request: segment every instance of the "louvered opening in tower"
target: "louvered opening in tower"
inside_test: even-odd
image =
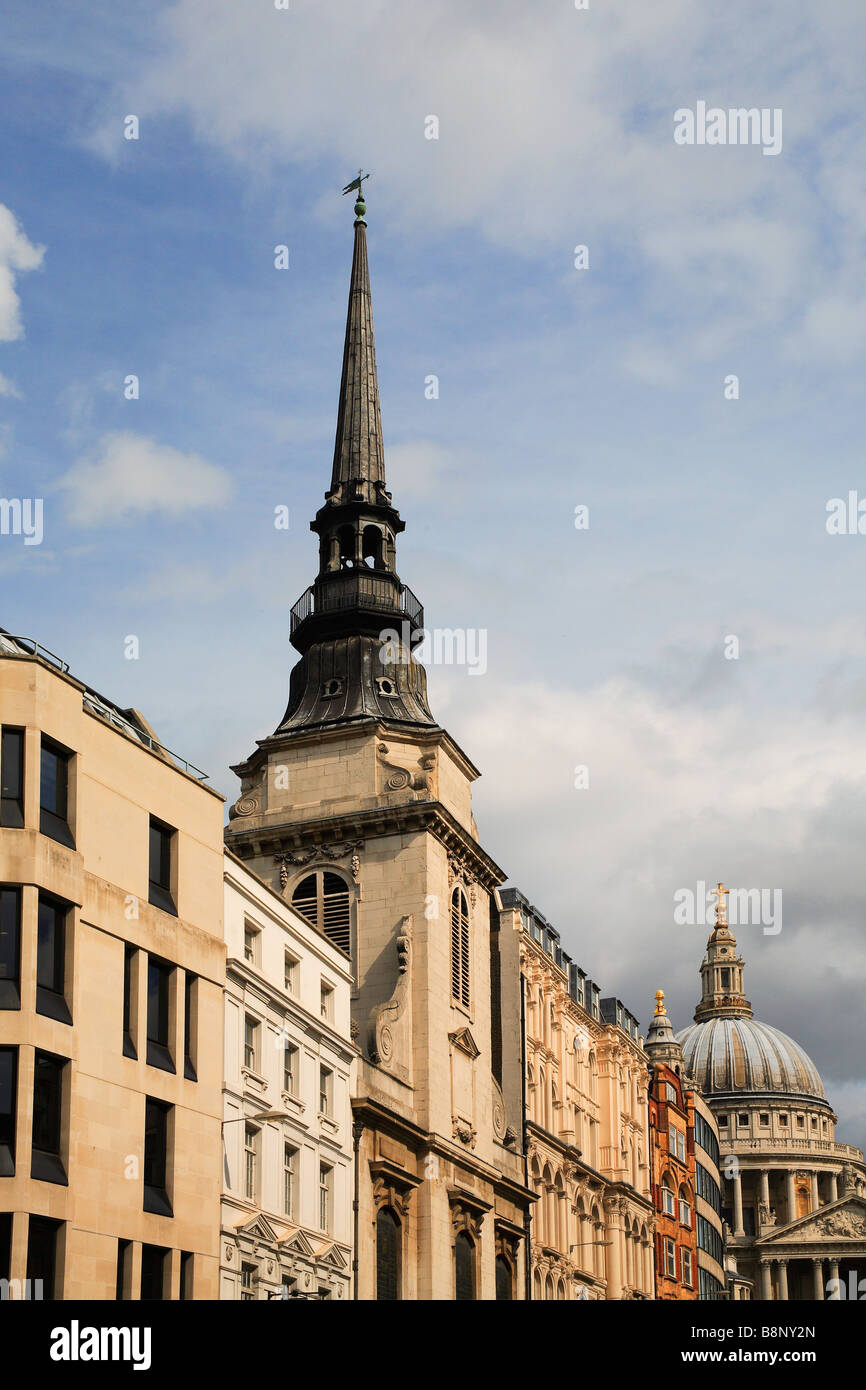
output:
[[[319,871],[301,880],[292,897],[292,905],[308,922],[328,937],[331,942],[347,955],[351,956],[351,922],[350,891],[344,880],[334,873]]]

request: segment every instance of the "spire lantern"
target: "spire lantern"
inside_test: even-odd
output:
[[[694,1015],[695,1023],[711,1017],[753,1017],[753,1012],[744,992],[744,961],[737,953],[737,943],[728,923],[725,900],[730,892],[719,882],[716,889],[712,890],[716,897],[715,925],[707,943],[706,954],[700,968],[702,983],[702,996]]]

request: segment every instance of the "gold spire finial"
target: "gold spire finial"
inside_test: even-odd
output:
[[[664,1002],[664,990],[657,990],[655,994],[656,1003],[655,1012],[656,1017],[665,1013]]]
[[[727,925],[726,908],[723,897],[727,896],[730,890],[724,889],[720,881],[718,885],[712,892],[717,898],[717,902],[715,912],[716,916],[715,919],[717,925]]]

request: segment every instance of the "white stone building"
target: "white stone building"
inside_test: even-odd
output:
[[[355,1049],[350,1038],[350,964],[345,954],[227,850],[225,857],[225,931],[227,952],[225,1010],[224,1162],[220,1254],[220,1298],[245,1300],[290,1297],[351,1298],[352,1250],[353,1150],[350,1096]]]

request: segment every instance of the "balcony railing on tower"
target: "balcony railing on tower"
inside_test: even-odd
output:
[[[358,608],[381,610],[407,618],[415,628],[423,628],[424,618],[423,606],[408,586],[401,585],[397,602],[393,580],[371,571],[349,569],[309,587],[291,609],[291,635],[309,617],[315,614]]]

